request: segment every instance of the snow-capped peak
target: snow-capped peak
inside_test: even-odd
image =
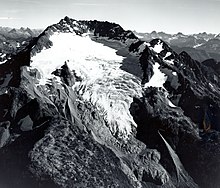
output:
[[[132,127],[136,125],[129,111],[129,108],[134,96],[141,96],[142,90],[140,80],[136,78],[134,82],[134,76],[120,69],[121,64],[122,66],[123,57],[116,55],[116,50],[103,45],[92,40],[89,35],[80,36],[73,32],[69,33],[61,32],[54,32],[49,38],[52,44],[50,48],[42,50],[40,53],[36,53],[31,59],[31,69],[37,69],[40,73],[40,79],[36,86],[41,85],[49,84],[51,80],[55,80],[59,83],[61,83],[59,78],[51,73],[60,68],[65,62],[71,71],[75,71],[76,75],[82,79],[82,81],[76,83],[73,87],[82,97],[86,101],[90,102],[98,108],[105,118],[109,125],[109,127],[113,134],[116,134],[122,137],[126,137],[132,133]]]

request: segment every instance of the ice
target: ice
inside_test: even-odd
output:
[[[170,107],[174,108],[178,107],[172,103],[168,98],[169,94],[167,90],[165,88],[165,92],[163,93],[165,93],[165,97],[167,102]]]
[[[163,43],[164,42],[160,41],[153,47],[150,48],[157,53],[160,53],[163,49]]]
[[[197,48],[203,45],[203,43],[199,44],[196,45],[192,47],[194,48]]]
[[[174,65],[174,60],[172,59],[170,60],[164,60],[167,64],[172,65]]]
[[[0,64],[4,64],[7,60],[3,60],[5,61],[0,62]]]
[[[79,29],[79,28],[75,26],[72,28],[76,31],[80,30]]]
[[[173,54],[171,52],[167,52],[164,58],[165,59],[171,55]]]
[[[156,62],[154,66],[153,64],[153,70],[154,74],[153,75],[149,81],[150,82],[146,83],[144,87],[146,88],[147,87],[160,87],[164,88],[163,85],[166,81],[167,80],[167,76],[163,73],[160,71],[159,67],[160,67],[159,63]]]
[[[174,59],[167,60],[166,58],[172,55],[172,53],[171,52],[167,52],[164,58],[163,57],[163,61],[170,65],[174,65]]]
[[[61,67],[66,62],[70,69],[75,71],[76,75],[81,77],[83,81],[76,83],[73,87],[73,89],[77,90],[82,96],[84,100],[88,101],[95,105],[105,118],[110,126],[110,130],[114,133],[118,133],[123,135],[129,135],[132,130],[132,126],[136,126],[136,125],[129,111],[130,105],[133,101],[134,96],[142,97],[142,90],[140,80],[132,75],[120,69],[121,64],[122,66],[123,57],[116,54],[116,50],[95,42],[91,40],[88,34],[81,36],[70,33],[55,33],[49,38],[53,43],[53,47],[42,51],[32,58],[31,68],[37,68],[41,75],[40,84],[48,83],[48,79],[54,78],[55,76],[51,74],[54,70]]]
[[[73,25],[78,26],[80,25],[78,23],[75,19],[72,23]]]
[[[19,48],[21,46],[19,42],[17,42],[17,46],[15,47]]]
[[[177,73],[176,72],[172,72],[173,75],[176,76],[177,76]]]
[[[168,98],[168,105],[173,108],[178,107],[176,106],[175,106]]]
[[[2,53],[1,58],[5,58],[6,56],[6,54],[3,54]]]

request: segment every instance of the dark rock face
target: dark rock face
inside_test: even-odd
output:
[[[219,173],[215,173],[219,170],[219,160],[215,157],[219,155],[219,148],[218,150],[219,140],[219,133],[214,131],[205,134],[200,137],[198,129],[194,123],[188,118],[184,115],[182,110],[178,109],[171,108],[167,108],[164,104],[163,92],[159,91],[156,93],[152,91],[146,91],[145,96],[141,99],[135,99],[131,107],[131,112],[134,118],[138,125],[137,132],[137,138],[145,143],[151,148],[156,148],[161,154],[161,162],[165,167],[167,171],[174,171],[172,168],[173,164],[169,160],[169,156],[166,151],[163,143],[158,133],[158,131],[161,133],[171,146],[177,153],[184,166],[189,173],[194,179],[201,187],[218,187],[219,183]],[[213,162],[216,165],[213,168]],[[205,135],[207,136],[205,140]],[[207,137],[209,139],[207,142]],[[165,161],[162,159],[166,159]]]
[[[214,59],[208,59],[204,61],[203,60],[202,64],[208,67],[210,67],[214,69],[217,73],[220,73],[220,62],[219,62]]]
[[[73,74],[71,74],[71,72],[67,64],[66,65],[66,61],[63,66],[62,65],[61,69],[58,69],[54,72],[52,73],[55,75],[61,77],[61,79],[66,85],[71,87],[72,86],[75,84],[75,79]]]
[[[218,179],[220,174],[216,173],[214,176],[213,172],[219,169],[219,161],[215,158],[219,153],[218,149],[209,151],[213,148],[219,144],[219,93],[219,77],[217,71],[212,68],[215,64],[210,65],[209,61],[202,64],[194,60],[185,52],[178,55],[169,50],[162,50],[157,57],[152,57],[155,53],[145,53],[152,47],[159,42],[156,38],[146,48],[140,55],[140,62],[142,65],[144,59],[146,65],[152,64],[152,58],[161,65],[159,69],[169,77],[163,85],[166,90],[149,87],[146,89],[143,98],[139,99],[134,98],[130,111],[138,125],[137,130],[137,138],[145,143],[147,146],[155,148],[161,153],[162,158],[161,163],[166,167],[171,167],[172,163],[162,160],[169,157],[164,149],[164,144],[159,135],[158,131],[161,133],[170,145],[177,153],[183,163],[183,165],[196,182],[202,187],[218,187],[219,183]],[[172,66],[168,65],[166,59],[163,58],[163,51],[172,53],[174,62]],[[173,85],[168,73],[170,71],[175,71],[177,76],[177,84]],[[142,79],[145,80],[146,74],[150,79],[152,76],[152,68],[145,66],[148,71],[143,75]],[[131,51],[137,51],[143,43],[137,43],[132,46]],[[177,106],[167,105],[166,92],[168,92],[168,98]],[[209,161],[205,161],[207,156],[216,166],[212,168]],[[207,169],[212,169],[210,168],[214,169],[207,174]],[[169,172],[175,170],[165,169]]]
[[[49,176],[57,183],[66,187],[98,187],[111,185],[113,187],[133,187],[128,177],[123,172],[120,167],[120,160],[110,149],[94,141],[91,135],[66,121],[62,119],[52,123],[52,125],[45,135],[43,139],[38,142],[30,153],[30,157],[33,162],[31,169],[33,173],[40,177]]]
[[[154,39],[149,44],[139,40],[132,32],[123,30],[120,25],[108,22],[90,21],[77,21],[66,17],[57,24],[50,26],[13,58],[0,66],[0,171],[0,186],[9,187],[31,187],[36,188],[71,187],[162,187],[167,188],[182,187],[218,187],[219,183],[219,131],[220,127],[219,122],[219,92],[219,75],[208,62],[200,63],[194,60],[184,51],[179,55],[160,39]],[[134,88],[138,82],[143,97],[137,97],[138,90],[133,90],[127,97],[135,97],[130,106],[130,112],[137,126],[125,124],[131,127],[131,133],[120,132],[120,117],[115,118],[113,124],[107,117],[108,113],[114,117],[111,108],[114,103],[104,103],[108,108],[101,108],[103,104],[93,103],[94,98],[85,99],[83,91],[92,85],[79,85],[84,82],[91,82],[95,80],[86,80],[69,67],[68,60],[61,61],[59,66],[49,73],[49,79],[43,84],[39,82],[43,76],[40,70],[32,67],[31,58],[45,50],[53,49],[54,45],[50,38],[54,33],[71,34],[80,37],[89,32],[92,42],[97,42],[118,50],[117,54],[125,57],[121,63],[121,67],[114,67],[110,74],[119,74],[123,69],[129,76],[123,75],[124,80],[116,79],[115,90],[130,92],[130,85],[126,84],[128,80]],[[163,78],[158,81],[163,82],[159,88],[153,81],[155,76]],[[105,88],[97,87],[106,90],[105,95],[116,95],[109,92],[110,85]],[[125,109],[128,101],[125,101],[118,113]],[[114,65],[119,62],[105,61]],[[88,71],[86,64],[82,71]],[[100,58],[94,58],[98,61],[104,61]],[[115,134],[112,129],[118,127]],[[73,54],[73,62],[75,56],[81,54]],[[119,96],[113,96],[119,101]],[[11,173],[14,178],[9,178]],[[77,90],[77,84],[81,87]],[[103,98],[104,102],[107,98]]]

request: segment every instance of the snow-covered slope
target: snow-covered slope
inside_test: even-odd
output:
[[[142,92],[140,81],[141,80],[119,68],[122,65],[123,57],[116,54],[116,50],[95,42],[91,40],[88,33],[81,36],[78,35],[73,32],[67,33],[56,32],[48,39],[53,43],[52,48],[44,49],[31,58],[30,69],[37,69],[40,73],[40,77],[38,85],[45,85],[46,83],[50,83],[53,78],[57,79],[58,83],[60,78],[52,74],[56,69],[60,69],[62,65],[66,62],[71,71],[75,71],[76,75],[81,78],[81,81],[77,82],[73,87],[82,97],[85,100],[90,102],[97,107],[106,119],[113,134],[117,134],[124,137],[132,132],[132,127],[136,125],[132,117],[129,112],[130,105],[133,100],[133,97],[140,97]]]

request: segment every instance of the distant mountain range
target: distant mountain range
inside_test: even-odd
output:
[[[19,51],[23,49],[24,49],[25,46],[27,46],[28,42],[39,35],[42,31],[43,30],[38,29],[22,28],[18,29],[5,27],[0,27],[0,63],[3,62],[4,62],[11,58],[11,56],[16,54]]]
[[[182,33],[173,34],[169,34],[162,32],[158,32],[154,31],[150,33],[142,33],[134,32],[139,38],[146,41],[150,41],[157,38],[161,39],[166,42],[178,53],[185,51],[190,54],[191,57],[201,62],[207,59],[213,58],[219,61],[220,61],[220,34],[216,35],[217,34],[209,34],[205,32],[203,33],[188,35],[186,35]]]

